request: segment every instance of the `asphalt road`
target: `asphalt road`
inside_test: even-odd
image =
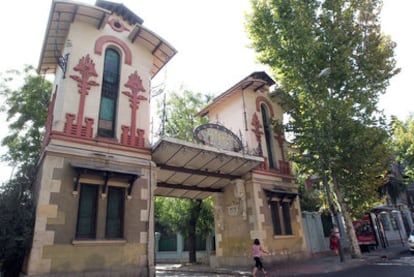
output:
[[[398,257],[388,260],[383,260],[375,263],[343,271],[323,274],[321,273],[317,274],[307,275],[305,276],[331,277],[329,276],[342,277],[366,277],[370,276],[381,277],[414,277],[414,255],[413,255],[407,251],[403,253]]]

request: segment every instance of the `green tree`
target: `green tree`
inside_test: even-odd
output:
[[[6,146],[8,150],[5,156],[2,159],[9,162],[13,165],[28,164],[36,164],[40,154],[47,114],[48,107],[52,88],[52,84],[41,76],[37,75],[32,66],[27,66],[22,73],[18,71],[9,71],[0,86],[0,94],[5,98],[5,102],[1,107],[1,112],[6,112],[9,131],[9,133],[2,141],[2,146]],[[23,85],[17,89],[13,89],[13,83],[18,82],[23,73]]]
[[[413,156],[414,150],[414,125],[413,114],[410,114],[408,118],[404,121],[400,121],[397,117],[392,116],[391,125],[391,137],[390,142],[392,150],[392,154],[390,158],[393,162],[391,167],[383,174],[381,179],[383,183],[379,190],[381,196],[386,196],[390,200],[391,204],[397,207],[398,201],[403,193],[407,191],[407,181],[409,182],[413,180],[414,176],[414,160]]]
[[[206,118],[196,117],[196,113],[207,103],[213,98],[209,95],[203,95],[200,93],[196,93],[182,88],[182,92],[178,93],[174,92],[170,93],[168,99],[164,99],[165,103],[158,102],[157,111],[158,116],[162,119],[161,126],[160,135],[189,141],[193,141],[193,132],[196,127],[207,122]]]
[[[315,212],[322,211],[324,207],[324,202],[323,195],[320,190],[316,189],[305,189],[304,185],[306,185],[302,182],[300,182],[299,185],[300,204],[302,212],[303,211],[312,212]]]
[[[318,182],[319,178],[315,178],[312,171],[309,171],[305,168],[296,163],[292,163],[293,170],[296,177],[296,182],[299,186],[298,190],[300,198],[300,206],[302,211],[313,212],[321,211],[328,205],[325,205],[326,200],[320,190]]]
[[[350,137],[344,140],[338,140],[344,144],[339,144],[343,151],[338,162],[332,164],[333,175],[337,178],[337,183],[341,185],[341,190],[344,195],[346,204],[348,205],[350,214],[355,218],[360,218],[368,211],[380,204],[380,196],[377,192],[383,183],[383,179],[379,178],[386,169],[390,167],[390,162],[391,150],[389,146],[389,134],[384,128],[374,127],[369,127],[355,123],[350,130],[353,131],[346,134]],[[349,145],[352,141],[353,145]],[[345,133],[340,136],[345,136]]]
[[[367,176],[376,175],[369,169],[374,159],[370,155],[374,153],[377,157],[384,142],[382,134],[379,139],[366,137],[365,132],[375,133],[384,127],[383,115],[378,111],[377,106],[380,94],[384,93],[391,77],[399,72],[395,67],[394,50],[395,45],[390,38],[381,33],[379,18],[381,1],[373,0],[360,1],[356,0],[308,0],[304,1],[284,0],[252,0],[253,13],[248,17],[247,27],[259,60],[271,67],[280,85],[276,90],[282,100],[281,104],[287,107],[291,119],[287,129],[295,134],[293,146],[298,147],[298,153],[311,153],[315,159],[309,161],[299,155],[295,157],[298,163],[312,168],[317,174],[325,179],[326,189],[333,188],[334,196],[344,217],[346,230],[350,243],[351,257],[356,258],[361,256],[352,223],[350,212],[350,204],[355,202],[355,198],[351,193],[353,187],[362,187],[368,183]],[[359,142],[364,142],[364,147],[377,147],[378,152],[366,149],[363,156],[359,151],[364,148]]]
[[[210,234],[214,224],[213,208],[212,199],[186,199],[164,198],[156,198],[155,214],[157,222],[168,226],[171,230],[181,233],[184,237],[188,238],[189,246],[189,263],[196,263],[196,237],[206,238]],[[180,93],[171,93],[165,103],[158,103],[158,112],[159,118],[162,118],[160,135],[189,141],[193,141],[193,132],[196,127],[208,121],[204,118],[196,117],[196,113],[213,97],[209,96],[203,96],[199,93],[194,93],[185,89]]]
[[[381,203],[380,195],[376,192],[382,188],[385,178],[381,177],[386,169],[390,167],[390,148],[387,143],[389,136],[387,132],[381,128],[366,128],[360,124],[361,129],[358,132],[346,134],[353,137],[342,141],[346,144],[342,146],[346,151],[350,158],[349,159],[341,158],[340,162],[332,163],[332,166],[336,164],[342,166],[337,171],[337,178],[340,178],[341,188],[343,190],[349,209],[349,211],[353,218],[361,218],[365,213]],[[319,186],[313,191],[307,191],[303,192],[301,202],[302,210],[306,210],[304,207],[310,208],[309,204],[316,204],[322,210],[329,209],[327,202],[326,196],[321,198],[318,192],[323,191],[323,186]],[[309,176],[317,177],[318,173],[311,168],[319,168],[319,159],[314,159],[313,164],[305,163],[301,163],[300,169],[306,171],[300,173],[301,178]],[[349,149],[346,141],[353,141],[356,145]],[[322,178],[317,178],[314,182],[320,183]],[[335,199],[337,195],[333,194],[330,196]],[[323,200],[323,205],[320,205],[320,200]],[[303,182],[300,178],[299,185]]]
[[[7,183],[2,185],[0,189],[0,243],[1,247],[0,254],[0,272],[4,272],[5,276],[18,276],[22,266],[24,258],[31,245],[32,239],[34,219],[34,208],[30,192],[30,188],[31,180],[28,179],[34,176],[27,176],[23,171],[19,171],[15,177]]]
[[[31,245],[34,220],[34,207],[32,202],[31,185],[35,178],[36,167],[41,149],[47,115],[47,111],[50,99],[52,84],[40,76],[36,74],[31,66],[26,66],[22,72],[14,70],[1,75],[0,88],[0,95],[5,100],[0,110],[7,114],[9,134],[2,139],[2,146],[7,148],[7,153],[2,156],[2,160],[15,167],[15,173],[11,180],[0,186],[0,242],[2,246],[0,254],[0,269],[5,272],[5,276],[17,276],[21,268],[26,252]],[[18,87],[19,82],[23,82],[22,86]]]
[[[404,121],[400,121],[396,116],[392,117],[392,149],[395,156],[395,160],[403,165],[404,169],[404,174],[408,176],[410,180],[414,180],[414,114],[410,114],[408,118]]]
[[[197,237],[204,239],[210,234],[214,226],[213,203],[212,199],[208,198],[203,200],[199,199],[187,199],[163,197],[157,197],[155,201],[155,218],[157,223],[161,226],[165,226],[173,232],[176,233],[180,233],[184,238],[188,239],[189,247],[189,263],[196,263],[196,241]]]

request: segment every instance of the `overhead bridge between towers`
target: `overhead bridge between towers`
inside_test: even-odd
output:
[[[161,138],[154,146],[152,150],[152,160],[157,164],[159,171],[157,174],[157,186],[155,190],[155,195],[160,196],[164,196],[197,199],[203,199],[215,193],[219,193],[234,180],[240,178],[263,162],[264,158],[238,152],[230,151],[211,146],[193,143],[172,138]]]

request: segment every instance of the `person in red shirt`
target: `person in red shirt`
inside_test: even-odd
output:
[[[339,242],[340,236],[338,230],[335,228],[334,227],[331,231],[330,238],[329,237],[330,243],[330,249],[333,250],[336,255],[338,255]]]

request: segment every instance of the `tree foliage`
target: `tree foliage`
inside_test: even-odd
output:
[[[156,199],[155,206],[155,215],[157,223],[166,226],[170,229],[181,234],[188,239],[189,245],[189,262],[196,263],[196,237],[206,238],[211,232],[214,226],[214,220],[212,199],[181,199],[160,197]],[[185,89],[180,93],[171,93],[165,103],[158,103],[158,112],[159,118],[162,118],[161,129],[160,135],[176,138],[188,141],[193,141],[193,132],[196,127],[208,121],[204,118],[196,117],[196,113],[213,97],[209,96],[203,96],[199,93],[195,93]]]
[[[392,117],[392,149],[395,156],[396,161],[402,165],[404,169],[404,173],[411,181],[414,180],[414,114],[410,114],[408,118],[404,121],[400,121],[397,117]]]
[[[208,95],[203,95],[200,93],[195,93],[184,88],[181,93],[171,92],[165,103],[158,102],[158,109],[157,113],[159,117],[165,121],[161,123],[161,128],[160,135],[176,138],[188,141],[193,141],[193,132],[196,127],[207,122],[206,118],[197,117],[196,114],[202,107],[212,99],[212,96]]]
[[[17,276],[21,268],[23,260],[31,243],[34,220],[34,207],[32,201],[31,186],[36,174],[36,167],[41,149],[47,115],[51,92],[52,84],[36,74],[31,66],[26,66],[22,72],[12,70],[3,75],[0,84],[0,95],[5,100],[0,110],[7,114],[9,134],[2,139],[2,146],[7,147],[7,152],[2,159],[15,167],[15,174],[9,181],[1,186],[0,191],[0,242],[2,246],[0,254],[0,268],[5,271],[6,276]],[[18,86],[19,82],[23,82],[23,86]]]
[[[338,183],[341,184],[341,190],[345,196],[345,200],[349,208],[349,211],[354,218],[361,218],[364,214],[375,206],[379,205],[381,200],[377,192],[383,183],[383,179],[379,177],[390,165],[390,161],[391,151],[388,143],[389,137],[388,132],[382,128],[378,127],[368,127],[361,124],[354,124],[350,138],[345,140],[346,144],[354,142],[350,150],[348,145],[341,146],[346,152],[340,156],[340,161],[332,164],[333,175],[338,179]]]
[[[18,80],[22,73],[18,71],[14,71],[8,72],[8,76],[4,78],[0,88],[2,96],[6,99],[0,110],[7,113],[7,118],[9,133],[2,141],[2,145],[8,147],[8,152],[2,159],[14,163],[27,163],[34,164],[38,159],[42,141],[44,128],[47,116],[47,109],[49,104],[52,86],[51,83],[35,73],[33,67],[28,66],[23,70],[24,77],[22,86],[14,90],[12,84]]]
[[[395,65],[394,52],[395,44],[381,32],[379,21],[381,0],[327,0],[323,1],[313,0],[300,1],[288,0],[252,0],[253,12],[248,19],[247,27],[259,60],[272,68],[279,84],[275,92],[283,99],[282,105],[286,106],[291,119],[286,130],[293,132],[294,136],[293,144],[297,149],[296,161],[302,166],[311,170],[320,176],[326,176],[335,193],[334,197],[339,205],[345,220],[347,233],[351,242],[351,257],[360,257],[360,252],[353,229],[350,211],[361,204],[357,197],[359,193],[369,194],[372,189],[371,181],[381,173],[381,166],[385,167],[388,152],[385,142],[386,135],[383,115],[378,110],[377,106],[380,94],[384,93],[391,77],[398,73]],[[301,153],[311,153],[314,159],[305,159]]]
[[[301,209],[302,211],[313,212],[319,212],[324,210],[329,205],[326,205],[326,199],[319,189],[306,189],[305,187],[305,183],[303,182],[299,182],[299,189],[298,189],[300,197],[300,203]]]
[[[0,193],[0,243],[1,247],[0,256],[0,272],[4,270],[5,276],[18,276],[21,269],[24,258],[31,245],[31,241],[33,232],[34,216],[34,208],[29,190],[31,181],[23,172],[19,172],[18,176],[9,181],[7,184],[2,185]]]
[[[212,212],[213,208],[213,202],[211,198],[208,198],[204,200],[195,200],[175,198],[157,197],[155,201],[155,217],[157,222],[164,226],[168,226],[173,232],[179,233],[188,239],[190,236],[190,230],[188,225],[182,223],[190,223],[196,217],[191,213],[198,213],[197,223],[196,221],[191,224],[195,227],[195,234],[201,238],[205,238],[210,235],[213,227],[214,217]]]

